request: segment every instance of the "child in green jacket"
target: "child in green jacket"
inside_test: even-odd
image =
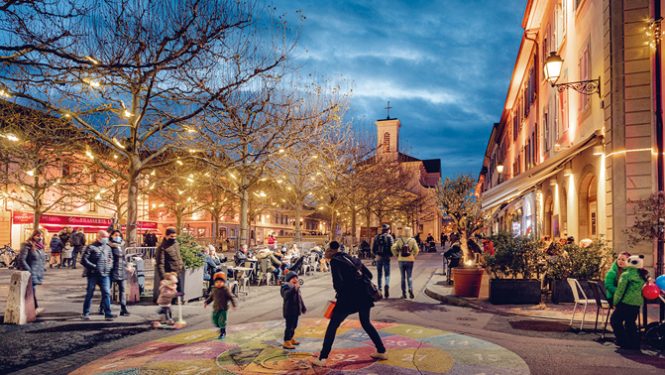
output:
[[[617,261],[613,263],[611,268],[606,275],[604,280],[604,284],[606,292],[606,296],[608,300],[612,301],[615,292],[617,287],[620,276],[624,268],[625,268],[627,259],[632,255],[627,252],[623,252],[618,255]]]
[[[644,301],[642,295],[642,288],[646,279],[642,273],[644,257],[643,255],[633,255],[628,258],[626,262],[626,267],[621,274],[618,285],[614,294],[613,299],[615,309],[610,319],[610,322],[616,338],[616,344],[623,349],[634,350],[639,350],[640,346],[639,337],[636,322],[640,309]]]

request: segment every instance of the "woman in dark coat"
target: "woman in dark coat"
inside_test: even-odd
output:
[[[45,257],[43,236],[43,232],[39,229],[34,231],[31,236],[26,242],[22,244],[19,256],[18,263],[22,270],[30,272],[32,280],[35,308],[39,307],[38,306],[36,295],[36,285],[42,285],[45,269],[44,263]]]
[[[115,283],[117,286],[120,299],[121,310],[120,315],[123,316],[127,316],[131,314],[127,311],[126,300],[126,293],[125,284],[126,274],[125,243],[122,237],[122,233],[118,230],[113,230],[110,235],[109,246],[111,247],[113,260],[113,264],[110,275],[111,279],[111,286]],[[103,311],[102,307],[100,305],[100,311]]]
[[[376,347],[377,352],[369,355],[373,358],[381,360],[387,359],[386,350],[380,336],[370,320],[370,311],[374,304],[368,292],[359,279],[357,270],[360,268],[364,276],[372,278],[372,274],[359,260],[339,251],[340,246],[338,242],[332,240],[326,253],[326,258],[330,259],[331,272],[337,301],[327,328],[322,349],[317,360],[312,361],[315,366],[325,366],[325,361],[331,351],[337,330],[344,320],[351,314],[358,313],[361,325]]]

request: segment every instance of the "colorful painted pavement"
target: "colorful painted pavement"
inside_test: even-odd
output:
[[[297,350],[287,351],[280,348],[284,324],[282,320],[230,326],[225,340],[217,340],[217,330],[210,329],[181,333],[117,352],[81,367],[71,374],[104,374],[108,375],[141,374],[282,374],[303,375],[362,374],[367,375],[414,374],[483,374],[512,375],[529,374],[528,366],[519,356],[495,344],[455,333],[413,325],[374,322],[389,352],[389,359],[385,361],[373,361],[369,356],[375,349],[357,320],[348,320],[340,328],[326,368],[313,368],[309,361],[320,350],[328,320],[303,319],[295,335],[301,343]]]

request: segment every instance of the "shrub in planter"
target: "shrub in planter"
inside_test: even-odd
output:
[[[490,282],[490,302],[494,304],[536,304],[541,302],[541,285],[540,278],[545,270],[545,257],[541,249],[543,243],[528,237],[513,237],[509,234],[503,233],[489,239],[494,242],[495,254],[486,258],[486,264],[492,278]]]
[[[603,272],[611,265],[612,259],[612,251],[605,244],[602,240],[596,240],[586,247],[582,247],[576,244],[567,244],[561,247],[560,251],[555,254],[548,257],[547,262],[547,270],[546,277],[550,280],[552,287],[552,303],[570,302],[574,302],[572,291],[566,280],[568,278],[574,278],[578,280],[588,298],[592,298],[593,294],[592,290],[588,285],[587,281],[600,279]]]

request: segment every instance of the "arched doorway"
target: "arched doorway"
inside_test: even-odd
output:
[[[594,238],[598,236],[598,219],[597,215],[598,211],[597,198],[597,178],[591,173],[587,173],[582,180],[580,185],[578,198],[579,196],[579,227],[580,239],[587,238]]]
[[[546,198],[544,205],[543,230],[543,235],[552,238],[553,236],[553,217],[554,207],[553,200],[551,194]]]

